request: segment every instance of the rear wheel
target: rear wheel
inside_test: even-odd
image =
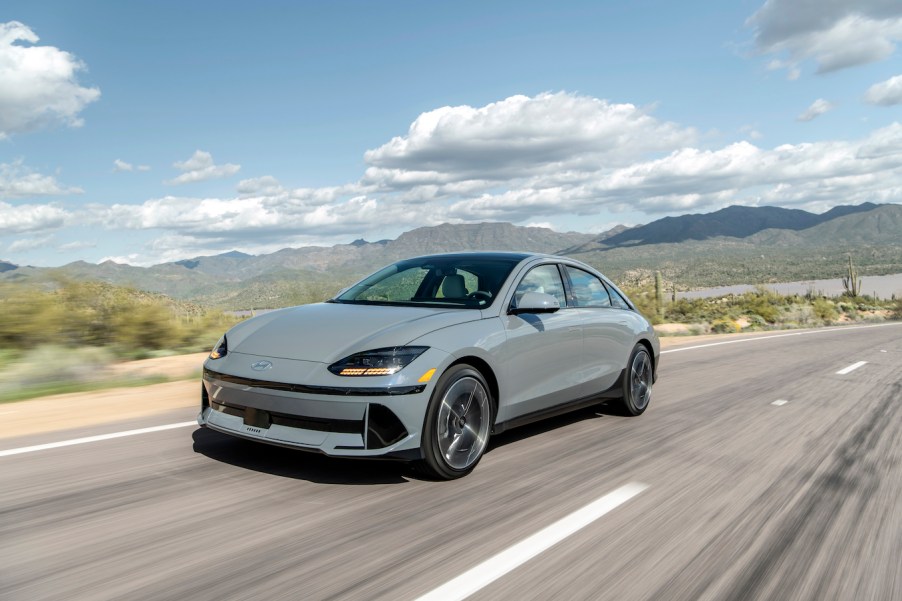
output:
[[[427,409],[422,437],[423,459],[419,467],[428,474],[439,479],[455,479],[470,473],[482,457],[488,443],[492,421],[492,401],[485,381],[480,372],[468,365],[463,364],[452,367],[444,373],[437,384]]]
[[[641,344],[637,344],[630,355],[623,382],[622,401],[622,407],[627,414],[634,416],[642,414],[647,407],[651,399],[653,379],[653,370],[651,357],[646,347]]]

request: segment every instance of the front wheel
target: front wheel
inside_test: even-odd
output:
[[[623,383],[622,400],[622,406],[627,415],[635,416],[644,413],[651,399],[653,379],[652,361],[646,346],[637,343],[631,354],[626,369]]]
[[[423,459],[420,466],[429,476],[448,480],[458,478],[470,473],[482,457],[488,443],[492,421],[492,401],[486,383],[480,372],[468,365],[461,364],[452,367],[444,373],[437,384],[427,408],[422,436]]]

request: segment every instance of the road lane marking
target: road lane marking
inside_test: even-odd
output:
[[[851,365],[836,372],[836,375],[845,375],[861,367],[867,363],[867,361],[860,361]]]
[[[776,400],[771,403],[773,405],[778,406],[782,406],[788,403],[788,401],[786,400],[781,400]]]
[[[647,489],[647,485],[633,482],[625,485],[609,493],[512,546],[421,597],[416,601],[460,601],[468,597],[547,549],[582,529],[625,502]]]
[[[10,456],[15,455],[63,447],[107,440],[118,438],[162,431],[191,426],[197,426],[197,421],[189,421],[125,431],[68,440],[6,450],[0,450],[0,457]]]
[[[724,345],[772,339],[793,336],[799,336],[841,331],[880,327],[897,326],[902,325],[902,321],[893,323],[879,324],[860,326],[843,326],[839,327],[788,333],[766,336],[738,339],[677,348],[673,349],[662,350],[659,354],[664,354],[684,351]]]

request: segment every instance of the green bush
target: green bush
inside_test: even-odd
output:
[[[838,314],[835,307],[834,303],[822,298],[818,298],[813,301],[812,306],[814,313],[817,317],[825,322],[831,322],[838,318]]]
[[[4,317],[0,322],[0,347],[18,351],[32,349],[48,344],[67,347],[93,346],[113,348],[118,356],[137,357],[151,351],[164,349],[205,350],[229,327],[239,320],[220,311],[211,311],[190,303],[180,303],[166,297],[96,282],[81,283],[62,281],[49,288],[12,284],[0,284],[0,312]]]

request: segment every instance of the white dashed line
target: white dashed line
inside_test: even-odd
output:
[[[602,516],[645,490],[648,486],[638,483],[629,483],[607,494],[494,556],[421,597],[416,601],[460,601],[468,597],[552,546],[587,526]]]
[[[0,450],[0,457],[8,456],[88,443],[155,432],[191,426],[197,426],[197,421],[190,421],[157,426],[87,437],[57,442],[5,450]]]
[[[771,403],[771,405],[780,406],[782,406],[788,403],[788,402],[789,401],[785,400],[780,399],[782,400],[776,400]]]
[[[861,367],[867,363],[867,361],[860,361],[851,365],[836,372],[836,375],[845,375]]]

